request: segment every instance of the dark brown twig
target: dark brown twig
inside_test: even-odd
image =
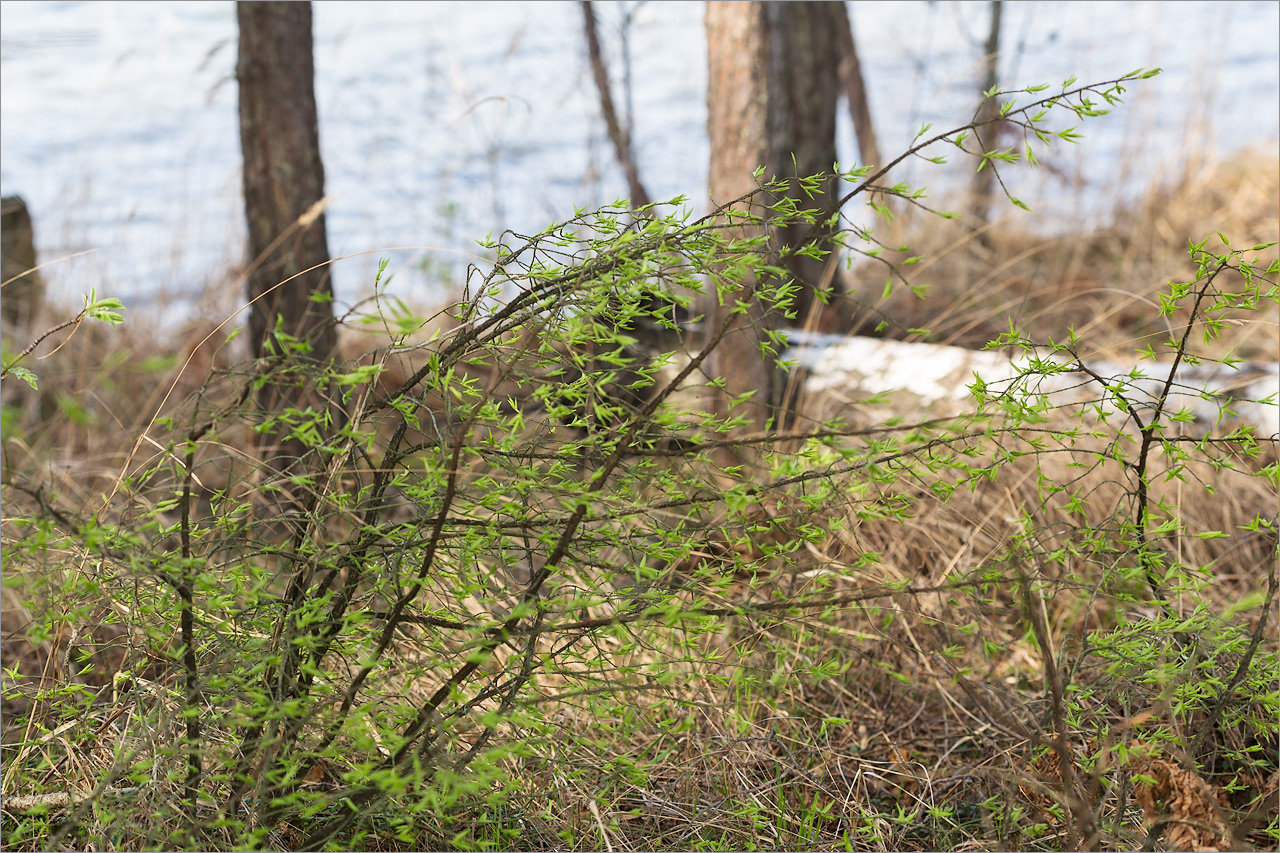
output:
[[[630,128],[623,128],[618,118],[612,96],[607,70],[602,55],[592,0],[582,0],[585,33],[593,76],[600,98],[602,112],[615,153],[627,179],[631,200],[632,209],[647,207],[651,202],[650,197],[641,182],[631,147]]]

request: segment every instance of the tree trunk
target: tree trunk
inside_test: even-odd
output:
[[[849,26],[841,2],[788,3],[787,2],[708,2],[706,9],[709,78],[710,192],[713,203],[727,203],[755,189],[754,169],[764,166],[765,178],[803,176],[831,170],[835,162],[835,117],[839,94],[839,48],[836,25]],[[781,321],[749,296],[757,282],[744,282],[749,308],[711,357],[710,371],[724,380],[726,398],[756,390],[748,413],[756,428],[763,428],[780,396],[780,373],[761,357],[759,345],[764,329]],[[836,321],[833,310],[823,308],[813,293],[820,288],[835,290],[834,270],[823,260],[790,256],[779,261],[801,286],[794,308],[799,323],[825,329]],[[821,225],[789,225],[777,233],[779,244],[796,247],[824,236],[830,229]],[[803,207],[819,206],[830,212],[836,183],[829,180],[812,199],[793,184],[789,193]],[[708,324],[717,328],[732,305],[710,307]]]
[[[837,3],[839,9],[834,23],[840,51],[839,73],[846,92],[851,117],[859,150],[860,165],[870,165],[883,166],[870,112],[868,99],[852,26],[843,3]]]
[[[984,49],[984,73],[979,94],[983,98],[976,117],[977,122],[991,121],[999,117],[1000,104],[997,98],[985,98],[985,93],[996,87],[998,83],[998,62],[1002,7],[1002,0],[992,0],[990,29]],[[994,171],[989,164],[975,174],[971,191],[971,203],[970,210],[976,228],[980,228],[989,220],[990,202],[994,186]],[[1000,123],[995,122],[974,129],[975,139],[984,151],[990,151],[997,147]],[[979,242],[985,247],[988,243],[985,231],[979,236]]]
[[[581,6],[584,16],[584,31],[587,41],[589,61],[600,99],[602,114],[619,163],[627,179],[630,195],[630,205],[633,210],[650,204],[650,198],[640,179],[631,145],[631,126],[623,127],[614,105],[606,65],[602,54],[593,4],[590,0],[582,0]]]
[[[751,173],[759,165],[771,169],[768,98],[768,36],[762,2],[707,2],[704,18],[708,45],[708,125],[711,155],[709,175],[711,201],[716,204],[724,204],[753,190],[757,184]],[[749,314],[740,315],[708,360],[709,372],[725,382],[718,409],[727,415],[727,400],[754,388],[757,392],[747,412],[755,429],[762,429],[772,413],[772,404],[780,383],[774,369],[760,357],[759,346],[765,320],[762,306],[751,295],[756,282],[743,282],[742,298],[748,301]],[[709,329],[719,328],[732,304],[719,305],[712,302],[706,316]]]
[[[336,349],[323,201],[324,177],[319,145],[312,45],[312,12],[310,2],[238,2],[239,52],[237,65],[245,206],[252,262],[247,281],[248,298],[253,301],[249,321],[250,345],[255,358],[268,357],[279,378],[264,385],[258,395],[259,404],[268,412],[324,406],[314,382],[315,368],[331,359]],[[262,443],[266,458],[281,472],[294,472],[306,448],[297,438],[263,433]],[[289,374],[289,366],[306,368],[302,374]]]
[[[764,3],[772,48],[769,59],[770,74],[777,79],[770,101],[771,110],[777,110],[770,127],[774,174],[780,177],[807,176],[834,169],[836,161],[836,116],[840,95],[838,26],[849,26],[843,0],[823,2],[771,2]],[[795,306],[798,323],[825,331],[832,327],[835,317],[813,294],[821,289],[834,294],[838,288],[833,268],[828,272],[828,259],[790,257],[782,263],[801,286]],[[801,207],[821,207],[829,216],[834,210],[836,182],[832,177],[823,184],[819,196],[811,198],[793,183],[789,194]],[[832,228],[799,224],[782,230],[781,243],[796,248],[816,239],[824,243]]]

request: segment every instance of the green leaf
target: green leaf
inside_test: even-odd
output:
[[[20,366],[12,366],[5,373],[16,376],[27,382],[33,389],[37,388],[37,375],[25,368]]]
[[[91,289],[90,294],[82,297],[84,301],[84,308],[82,312],[87,318],[98,320],[113,326],[118,326],[124,322],[124,317],[117,312],[125,310],[125,306],[119,299],[111,297],[97,299],[95,291]]]
[[[178,361],[178,356],[173,354],[167,354],[163,355],[155,355],[145,358],[138,366],[139,372],[150,373],[160,373],[171,369],[177,365]]]
[[[347,386],[370,383],[382,373],[384,368],[379,364],[357,366],[353,372],[333,374],[332,380],[341,386]]]

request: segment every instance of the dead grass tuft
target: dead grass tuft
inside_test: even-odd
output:
[[[931,341],[979,349],[1007,330],[1008,317],[1035,340],[1064,340],[1069,327],[1088,343],[1091,356],[1127,355],[1150,343],[1158,352],[1177,318],[1157,319],[1158,295],[1170,280],[1186,281],[1195,274],[1186,255],[1188,240],[1199,241],[1219,231],[1241,248],[1280,239],[1280,160],[1273,149],[1248,149],[1223,162],[1192,161],[1176,180],[1155,185],[1138,204],[1116,210],[1111,226],[1086,234],[1071,233],[1048,237],[1022,230],[1023,214],[1016,211],[977,239],[965,224],[916,215],[906,217],[882,238],[887,245],[907,244],[926,259],[907,270],[913,284],[927,289],[927,297],[919,300],[899,284],[888,299],[879,298],[887,275],[882,265],[868,262],[856,264],[848,288],[867,309],[854,312],[856,330],[871,333],[884,315],[893,320],[880,334],[903,340],[918,339],[909,329],[929,329]],[[1273,305],[1245,325],[1229,329],[1205,353],[1219,357],[1228,350],[1247,360],[1280,360],[1280,316]],[[1277,254],[1274,246],[1262,255],[1263,263]]]

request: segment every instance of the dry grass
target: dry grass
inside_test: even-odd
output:
[[[711,630],[638,625],[625,655],[607,632],[580,635],[597,650],[571,662],[547,646],[527,694],[540,723],[504,722],[500,734],[526,747],[502,759],[506,796],[497,806],[475,793],[471,809],[439,814],[409,843],[378,836],[377,850],[487,845],[527,849],[1064,849],[1083,844],[1091,817],[1101,849],[1138,849],[1151,834],[1173,850],[1275,845],[1277,742],[1254,722],[1274,712],[1274,695],[1236,696],[1225,714],[1186,699],[1188,673],[1225,684],[1245,657],[1241,638],[1257,637],[1255,656],[1274,661],[1278,635],[1266,609],[1233,605],[1275,585],[1275,530],[1241,531],[1256,516],[1274,519],[1275,483],[1256,474],[1277,463],[1274,443],[1250,459],[1239,444],[1216,446],[1154,491],[1187,532],[1164,537],[1160,547],[1198,582],[1173,592],[1164,623],[1115,521],[1133,516],[1131,488],[1122,471],[1095,464],[1102,443],[1086,441],[999,465],[998,475],[941,500],[930,487],[954,468],[874,482],[861,470],[832,480],[835,496],[817,512],[780,489],[749,514],[708,518],[692,559],[666,568],[685,606],[747,608]],[[878,307],[907,327],[927,327],[942,342],[978,345],[1003,332],[1010,314],[1034,337],[1059,337],[1069,323],[1100,354],[1126,353],[1166,335],[1150,306],[1167,279],[1188,277],[1184,241],[1219,230],[1245,245],[1275,239],[1279,188],[1274,151],[1191,171],[1100,233],[1049,239],[997,230],[985,249],[966,236],[933,230],[915,246],[933,259],[913,268],[917,283],[940,282],[925,302],[896,295]],[[7,559],[3,605],[5,686],[6,795],[93,791],[117,749],[162,752],[174,733],[139,726],[138,721],[176,718],[172,635],[105,598],[51,599],[46,591],[96,570],[79,553],[56,553],[22,567]],[[5,397],[22,431],[5,430],[4,482],[41,482],[74,512],[93,513],[109,491],[135,487],[120,478],[172,449],[137,439],[156,414],[182,414],[197,398],[210,411],[232,399],[241,359],[234,349],[177,350],[138,331],[85,328],[36,365],[41,391]],[[375,696],[386,701],[427,696],[442,684],[448,668],[422,670],[431,632],[399,639]],[[85,822],[62,845],[137,847],[156,829],[95,837],[91,818],[118,808],[145,815],[175,795],[157,783],[72,811]],[[1276,360],[1276,308],[1271,304],[1256,324],[1231,327],[1210,353]],[[1142,624],[1178,624],[1201,646],[1199,667],[1182,666],[1179,641],[1163,642],[1142,667],[1124,663]],[[566,566],[565,581],[597,596],[554,616],[585,621],[617,614],[625,603],[584,564]],[[249,427],[228,428],[200,469],[236,483],[251,469]],[[442,608],[452,605],[451,579],[501,573],[471,556],[442,561],[427,597]],[[1055,741],[1053,658],[1072,690],[1067,768]],[[42,727],[80,687],[93,692],[74,728]],[[64,608],[66,633],[47,637],[25,633],[44,607]],[[7,489],[3,537],[16,542],[29,501]],[[326,765],[307,784],[326,790],[363,757],[348,743],[348,766]],[[309,827],[282,823],[261,843],[282,849],[301,843]],[[473,718],[452,730],[451,755],[465,750],[482,729]],[[1044,482],[1068,483],[1088,500],[1078,512]],[[29,819],[9,803],[3,816],[6,836]],[[213,729],[210,748],[233,749],[231,731]],[[496,653],[485,665],[498,674],[520,656]],[[1026,433],[1000,438],[1003,448],[1027,450]],[[50,836],[36,833],[14,847],[35,850]],[[136,488],[139,501],[164,490],[150,482]],[[1040,429],[1067,426],[1070,412],[1060,412]],[[461,605],[481,615],[491,601],[470,600]],[[990,445],[971,464],[995,462]],[[1157,663],[1169,676],[1144,680]],[[180,763],[171,750],[159,768]]]
[[[1080,790],[1095,789],[1094,810],[1108,819],[1097,841],[1105,850],[1139,847],[1146,827],[1123,807],[1135,791],[1145,806],[1153,796],[1115,756],[1138,733],[1203,723],[1204,714],[1176,714],[1161,685],[1138,685],[1108,673],[1105,659],[1081,657],[1081,639],[1097,642],[1129,621],[1157,615],[1153,608],[1134,611],[1114,584],[1114,553],[1082,554],[1066,565],[1003,558],[1027,509],[1047,551],[1068,540],[1062,508],[1042,499],[1031,459],[1003,467],[995,480],[943,504],[920,487],[911,520],[867,521],[851,487],[844,533],[813,545],[785,565],[761,556],[738,564],[739,580],[709,600],[726,605],[777,600],[831,600],[862,593],[866,601],[783,618],[751,617],[708,640],[688,688],[670,690],[670,704],[646,707],[643,692],[635,697],[638,721],[616,732],[587,708],[566,711],[567,732],[554,753],[518,765],[544,795],[529,795],[520,810],[547,815],[552,827],[574,826],[579,847],[641,850],[686,849],[704,841],[717,849],[881,849],[921,850],[998,844],[1017,849],[1070,849],[1069,801],[1051,752],[1044,656],[1027,634],[1021,576],[1035,585],[1055,652],[1072,661],[1071,682],[1088,694],[1072,733],[1080,767],[1092,767]],[[1188,616],[1200,605],[1219,612],[1265,585],[1274,568],[1276,538],[1267,534],[1226,540],[1179,538],[1174,546],[1185,563],[1207,567],[1204,588],[1178,597],[1174,609]],[[1231,809],[1215,826],[1264,826],[1275,819],[1274,774],[1243,767],[1225,755],[1251,743],[1273,752],[1277,745],[1243,724],[1224,729],[1208,763],[1216,768],[1202,784]],[[1195,479],[1216,489],[1169,487],[1189,529],[1232,529],[1275,501],[1270,486],[1246,475],[1215,472],[1197,469]],[[1088,516],[1071,524],[1105,526],[1124,489],[1101,472],[1078,484],[1090,495]],[[785,540],[788,530],[807,523],[829,528],[831,519],[800,513],[775,516],[767,534]],[[642,784],[618,770],[620,756],[652,758]],[[836,675],[814,676],[812,663],[839,660]],[[1002,826],[994,802],[1025,815]],[[734,690],[743,669],[759,677],[745,693]],[[1275,649],[1275,623],[1262,626],[1265,648]],[[1048,475],[1067,473],[1064,460],[1041,465]],[[1142,581],[1131,580],[1128,592],[1141,599]],[[604,812],[608,829],[597,825],[592,807]],[[887,594],[903,583],[924,591]],[[984,584],[998,565],[1002,581]]]
[[[1199,241],[1219,231],[1241,248],[1273,241],[1280,235],[1280,160],[1272,149],[1248,149],[1221,163],[1192,163],[1178,180],[1153,186],[1137,205],[1116,210],[1110,227],[1091,233],[1046,237],[1020,230],[1027,215],[1015,210],[984,234],[985,245],[964,224],[920,216],[905,217],[883,241],[890,246],[905,243],[927,259],[907,270],[912,283],[928,288],[928,296],[921,301],[901,287],[886,301],[877,300],[886,276],[882,265],[866,263],[855,266],[851,289],[865,303],[896,321],[882,333],[894,338],[915,339],[906,329],[930,329],[932,341],[978,349],[1007,330],[1007,317],[1037,340],[1062,339],[1070,326],[1089,344],[1093,357],[1128,355],[1149,343],[1158,351],[1176,318],[1162,322],[1156,317],[1157,297],[1171,279],[1182,281],[1194,274],[1186,253],[1188,240]],[[1273,362],[1280,359],[1279,316],[1274,306],[1246,325],[1232,329],[1205,354],[1218,357],[1230,349],[1240,358]],[[863,333],[876,325],[878,314],[861,312]]]

